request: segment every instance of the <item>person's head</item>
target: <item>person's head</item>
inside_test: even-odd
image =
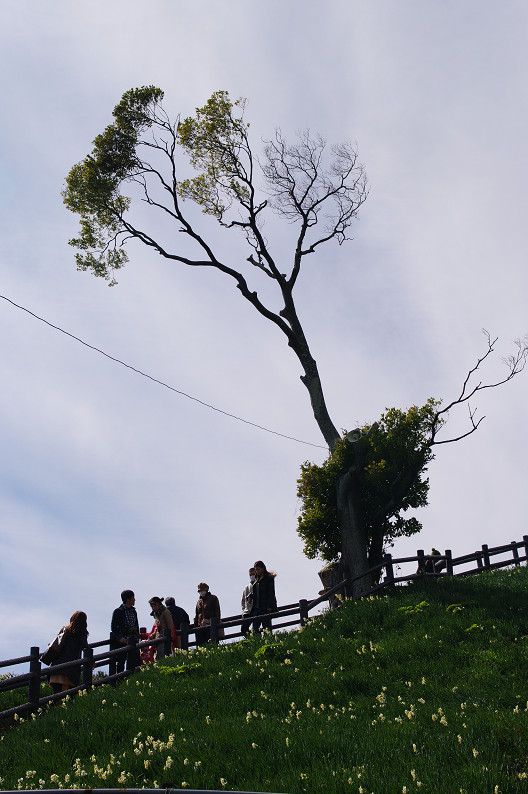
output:
[[[77,611],[73,613],[70,619],[70,622],[67,628],[74,634],[88,634],[87,627],[87,616],[85,612]]]
[[[208,584],[204,582],[200,582],[198,585],[198,593],[200,597],[202,597],[206,595],[209,590],[209,588]]]
[[[257,577],[262,577],[267,571],[266,567],[263,561],[259,560],[255,562],[254,567],[256,574]]]
[[[165,600],[165,604],[168,606],[175,606],[175,601],[174,597],[166,597]]]
[[[152,610],[155,611],[159,611],[163,606],[163,598],[155,596],[150,599],[149,600],[149,606],[150,604]]]
[[[253,583],[256,579],[256,572],[254,567],[251,567],[249,570],[249,574],[250,582]]]
[[[121,595],[122,603],[126,606],[133,606],[135,602],[135,593],[131,590],[127,589],[127,590],[122,591]]]

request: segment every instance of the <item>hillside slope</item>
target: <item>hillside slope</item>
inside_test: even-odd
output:
[[[528,571],[525,567],[461,579],[430,579],[326,613],[301,630],[220,647],[194,650],[144,669],[117,688],[106,686],[54,707],[7,730],[0,741],[1,788],[166,787],[281,792],[373,792],[377,794],[515,792],[528,790]]]

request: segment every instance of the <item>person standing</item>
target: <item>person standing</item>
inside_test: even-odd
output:
[[[201,581],[198,585],[198,599],[195,612],[196,640],[197,645],[203,645],[207,644],[210,635],[208,628],[211,624],[211,619],[215,617],[218,622],[221,618],[221,611],[218,597],[210,592],[208,584]]]
[[[52,662],[51,667],[80,659],[82,649],[86,647],[88,634],[86,613],[77,610],[71,617],[68,625],[62,629],[62,638],[60,642],[58,654]],[[78,686],[80,678],[81,668],[80,664],[59,673],[50,672],[49,681],[54,694]]]
[[[277,603],[275,593],[275,578],[276,574],[272,571],[268,571],[263,561],[259,560],[254,565],[256,576],[256,580],[253,586],[253,604],[251,615],[253,618],[253,631],[257,632],[262,624],[262,629],[267,629],[271,630],[271,618],[266,617],[277,610]]]
[[[137,614],[135,607],[135,596],[133,590],[124,590],[121,594],[122,604],[114,610],[111,621],[110,642],[110,649],[113,650],[126,646],[130,638],[132,642],[139,639],[139,624]],[[113,668],[116,673],[123,672],[125,665],[126,655],[122,654],[115,661],[110,663],[110,675]]]
[[[251,617],[250,617],[253,605],[253,585],[256,580],[256,575],[255,568],[253,567],[249,569],[249,576],[250,582],[244,589],[242,594],[241,603],[242,617],[243,619],[241,623],[241,632],[244,637],[246,637],[250,630],[251,624]]]
[[[175,635],[173,641],[173,649],[181,647],[181,642],[180,637],[175,633],[180,630],[183,623],[190,624],[190,619],[188,613],[183,608],[176,605],[174,597],[165,597],[165,603],[166,607],[170,612],[174,623]]]
[[[149,601],[152,610],[151,615],[154,617],[156,626],[149,636],[149,639],[156,638],[164,638],[166,630],[170,632],[171,647],[175,637],[174,630],[174,624],[171,613],[162,602],[164,599],[160,597],[152,597]],[[156,645],[155,658],[158,660],[164,658],[165,654],[165,643],[160,643]]]

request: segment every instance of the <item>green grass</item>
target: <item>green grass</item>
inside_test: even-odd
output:
[[[0,742],[2,788],[174,787],[281,792],[372,792],[388,794],[407,792],[480,793],[528,791],[528,570],[524,568],[459,579],[424,580],[393,593],[345,605],[314,620],[303,630],[185,653],[146,668],[116,689],[106,686],[52,708],[7,730]]]

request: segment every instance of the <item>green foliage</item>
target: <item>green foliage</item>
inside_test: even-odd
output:
[[[158,666],[158,669],[161,675],[177,676],[195,674],[203,671],[203,665],[199,663],[190,663],[173,667],[175,666]]]
[[[321,465],[306,462],[302,465],[297,494],[302,501],[301,514],[298,521],[298,532],[304,543],[304,552],[310,559],[319,556],[328,561],[336,561],[341,549],[341,541],[337,505],[337,488],[340,477],[357,464],[359,446],[363,456],[361,470],[356,473],[364,518],[371,538],[374,530],[382,532],[386,543],[390,544],[397,537],[415,534],[421,530],[421,524],[415,517],[405,518],[400,513],[427,505],[429,481],[423,476],[428,464],[434,457],[429,446],[431,426],[440,403],[431,398],[421,407],[413,406],[406,411],[393,408],[387,409],[376,425],[364,427],[356,443],[349,443],[346,431],[326,461]]]
[[[204,675],[162,675],[157,664],[149,665],[117,687],[103,686],[50,708],[2,732],[0,782],[1,789],[180,788],[207,790],[287,792],[291,794],[322,791],[332,794],[361,791],[394,794],[406,792],[525,792],[528,778],[528,683],[525,676],[528,657],[528,570],[524,567],[510,571],[483,573],[473,577],[423,578],[410,586],[395,588],[390,594],[347,603],[341,608],[318,616],[304,629],[217,647],[204,647],[163,660],[162,669],[200,662]],[[408,615],[399,608],[428,602],[428,609]],[[278,644],[280,653],[255,657],[256,650]],[[445,612],[450,604],[464,604],[463,612]],[[483,626],[482,630],[465,631],[473,625]]]
[[[242,159],[245,154],[250,159],[250,154],[247,142],[247,125],[243,120],[245,99],[239,99],[232,103],[227,91],[216,91],[202,108],[196,108],[196,116],[187,118],[178,124],[178,141],[188,155],[191,163],[196,169],[201,171],[196,177],[179,182],[178,193],[183,198],[190,198],[202,207],[202,211],[221,220],[227,208],[234,199],[243,202],[249,198],[248,178],[250,175],[243,166]],[[234,109],[241,111],[239,116],[234,115]]]
[[[69,242],[80,251],[75,255],[78,269],[89,270],[115,284],[114,273],[129,260],[123,247],[128,237],[136,237],[161,252],[161,247],[146,234],[137,229],[124,214],[130,209],[131,199],[121,194],[123,182],[136,182],[142,190],[145,201],[166,211],[176,220],[186,224],[178,209],[178,197],[192,200],[202,207],[203,212],[212,215],[220,221],[234,199],[247,208],[251,190],[252,159],[247,140],[247,125],[242,119],[245,100],[231,102],[226,91],[215,91],[203,108],[197,108],[195,115],[173,126],[161,108],[163,92],[153,85],[127,91],[113,111],[115,121],[96,137],[92,153],[70,170],[62,196],[67,207],[80,216],[80,235]],[[179,182],[176,173],[176,152],[179,145],[199,173],[194,177]],[[171,197],[167,205],[161,204],[150,192],[153,183]],[[158,169],[158,157],[165,158],[165,177]],[[139,152],[154,153],[151,161],[143,160]]]
[[[267,643],[263,645],[255,652],[254,657],[257,659],[263,658],[269,659],[274,658],[277,652],[282,647],[277,643]]]
[[[404,614],[415,614],[421,612],[425,609],[430,606],[429,602],[424,600],[417,604],[413,604],[405,606],[399,608],[400,611],[404,612]]]
[[[94,146],[91,154],[72,168],[66,180],[66,187],[62,193],[65,205],[72,211],[80,215],[81,232],[78,238],[70,240],[70,244],[81,250],[76,255],[78,270],[92,270],[95,275],[113,281],[113,273],[125,264],[128,256],[119,243],[119,234],[127,229],[122,217],[130,205],[130,199],[120,194],[121,184],[141,173],[142,165],[136,151],[141,133],[156,121],[156,109],[164,95],[161,89],[151,86],[128,90],[113,111],[115,121],[93,140]]]

